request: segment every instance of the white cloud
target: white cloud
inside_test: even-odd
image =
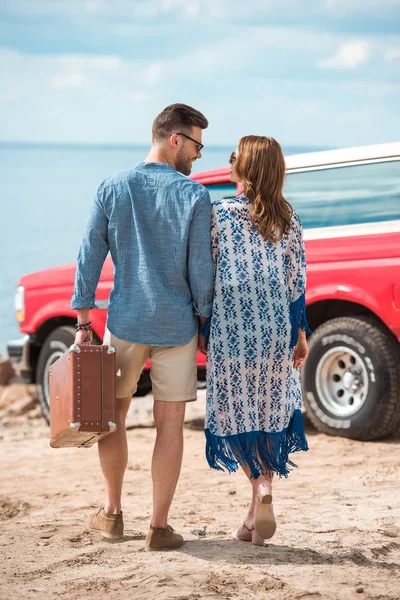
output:
[[[160,62],[153,62],[146,68],[143,74],[143,80],[145,84],[151,86],[155,84],[160,81],[163,72],[163,68]]]
[[[184,14],[191,17],[197,16],[200,12],[200,0],[162,0],[154,3],[161,11],[170,12],[177,10],[183,11]],[[203,0],[203,5],[205,1]]]
[[[329,10],[333,9],[341,12],[342,13],[358,12],[359,11],[365,13],[377,13],[386,7],[390,8],[391,6],[400,4],[400,0],[379,0],[379,2],[376,0],[325,0],[323,4],[324,7]]]
[[[327,59],[320,60],[318,63],[318,67],[324,69],[354,69],[367,61],[370,49],[369,44],[365,41],[355,41],[353,42],[344,43],[334,55]]]
[[[99,8],[99,3],[95,0],[85,0],[84,3],[84,7],[87,12],[91,13],[95,13],[99,11],[100,7]]]
[[[104,0],[3,0],[3,4],[2,9],[6,12],[19,15],[59,15],[63,16],[91,14],[98,12],[103,8],[105,4]]]
[[[65,68],[92,70],[110,70],[119,68],[122,62],[120,58],[116,56],[100,55],[82,55],[66,54],[61,56],[60,62]]]
[[[112,71],[120,68],[122,64],[122,60],[115,56],[77,55],[72,54],[68,55],[61,55],[58,60],[60,68],[52,81],[52,85],[57,88],[72,87],[80,87],[87,79],[91,72],[102,71]]]
[[[130,94],[130,99],[134,102],[139,103],[144,102],[149,99],[149,94],[145,92],[141,91],[135,91]]]
[[[342,14],[349,13],[378,14],[387,8],[395,7],[400,4],[400,0],[343,0],[309,0],[305,10],[297,0],[282,0],[278,3],[274,0],[247,0],[243,2],[236,2],[232,0],[0,0],[3,10],[9,14],[20,15],[40,15],[83,16],[88,14],[109,16],[116,15],[134,19],[160,16],[168,14],[172,14],[190,19],[196,17],[220,19],[226,17],[237,19],[248,17],[256,18],[259,16],[294,15],[307,10],[314,15],[329,12],[334,12]]]
[[[388,48],[385,53],[384,57],[386,61],[390,62],[391,61],[400,59],[400,47],[394,47],[392,48]]]
[[[79,71],[74,73],[60,73],[54,77],[52,83],[55,88],[80,87],[83,83],[85,79],[85,75]]]

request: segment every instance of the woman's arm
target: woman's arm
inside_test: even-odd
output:
[[[291,341],[290,346],[294,349],[299,340],[306,343],[306,333],[312,333],[307,323],[305,297],[306,285],[306,259],[303,232],[300,220],[296,212],[292,219],[292,226],[285,258],[286,270],[290,296]]]
[[[219,238],[219,232],[217,220],[214,208],[212,207],[211,230],[211,243],[212,257],[214,268],[214,274],[216,274],[218,258]]]
[[[211,229],[211,244],[212,258],[214,269],[214,276],[215,278],[217,267],[218,258],[219,238],[219,234],[218,225],[215,213],[214,208],[212,208]],[[207,319],[200,317],[200,326],[198,344],[198,348],[203,354],[207,355],[207,350],[210,332],[211,316]]]

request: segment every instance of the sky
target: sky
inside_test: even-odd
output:
[[[351,146],[400,140],[400,0],[153,0],[0,0],[0,141],[112,144],[149,144],[152,120],[165,106],[174,102],[184,102],[202,111],[211,122],[202,139],[209,145],[230,145],[244,134],[273,135],[284,145]]]

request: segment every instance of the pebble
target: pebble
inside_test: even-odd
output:
[[[359,593],[364,593],[364,588],[363,586],[359,586],[356,588],[356,592]]]
[[[205,526],[201,529],[197,529],[191,530],[190,534],[196,535],[202,537],[206,536],[206,534],[207,526]]]
[[[381,534],[391,538],[400,537],[400,527],[396,526],[392,526],[394,527],[387,527],[383,529],[378,530]]]

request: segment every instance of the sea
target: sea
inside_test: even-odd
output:
[[[76,259],[91,199],[98,184],[104,179],[120,171],[128,169],[145,158],[149,150],[149,146],[69,145],[14,143],[0,143],[0,354],[5,356],[7,342],[21,336],[15,319],[14,296],[20,277],[26,274],[74,262]],[[193,172],[226,166],[233,146],[205,147],[202,159],[195,162]],[[285,154],[292,154],[324,148],[298,147],[283,147]]]

